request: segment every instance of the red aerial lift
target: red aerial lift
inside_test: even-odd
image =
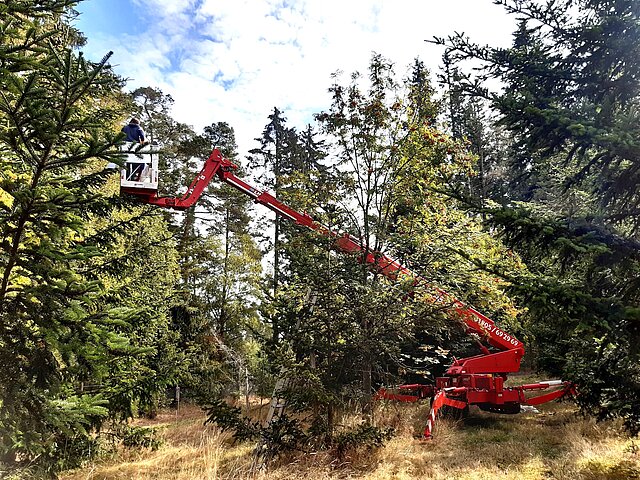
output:
[[[519,413],[522,405],[537,405],[575,393],[573,384],[559,380],[547,381],[507,388],[504,383],[509,373],[518,372],[524,353],[524,347],[520,341],[497,326],[491,319],[442,290],[436,288],[433,301],[449,307],[452,315],[463,323],[468,333],[475,334],[481,353],[472,357],[456,359],[446,372],[446,376],[437,378],[435,385],[402,385],[394,392],[383,388],[378,391],[376,398],[406,401],[416,401],[427,398],[432,399],[430,416],[424,431],[424,438],[431,438],[434,424],[438,410],[445,406],[465,412],[471,404],[484,410],[499,413]],[[206,187],[215,176],[288,220],[333,239],[333,248],[340,252],[359,255],[361,262],[368,264],[372,270],[394,280],[401,278],[413,279],[414,284],[427,284],[426,280],[381,252],[367,251],[360,241],[351,235],[338,233],[315,221],[306,213],[301,213],[289,207],[267,192],[258,190],[233,174],[238,167],[215,149],[205,162],[202,169],[181,198],[161,197],[157,196],[157,183],[133,185],[125,180],[121,182],[121,192],[138,197],[142,202],[178,210],[188,209],[196,203]],[[551,389],[551,391],[534,397],[526,397],[525,392]],[[127,164],[121,177],[126,179]]]

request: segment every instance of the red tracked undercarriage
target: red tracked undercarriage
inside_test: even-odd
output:
[[[513,336],[503,331],[489,318],[440,289],[431,289],[435,292],[433,301],[448,306],[452,317],[463,323],[467,332],[476,336],[481,354],[474,356],[455,360],[446,372],[446,376],[437,378],[435,385],[403,385],[393,390],[381,388],[375,398],[411,402],[431,398],[431,412],[424,431],[424,438],[431,438],[438,411],[446,406],[464,412],[472,405],[476,405],[483,410],[498,413],[519,413],[522,405],[539,405],[575,392],[574,386],[569,382],[555,380],[511,387],[504,386],[508,373],[518,372],[524,352],[523,344]],[[284,204],[267,192],[258,190],[233,174],[238,167],[227,159],[216,149],[209,156],[202,169],[183,196],[179,198],[157,197],[157,183],[148,185],[140,183],[133,188],[125,182],[121,182],[121,192],[138,197],[142,202],[182,211],[194,205],[200,197],[206,187],[215,176],[281,216],[295,223],[333,239],[333,248],[341,253],[355,254],[374,271],[394,280],[401,278],[413,279],[414,284],[427,284],[426,280],[380,252],[369,251],[353,236],[332,231],[305,213],[298,212]],[[526,391],[552,390],[534,397],[526,397]]]

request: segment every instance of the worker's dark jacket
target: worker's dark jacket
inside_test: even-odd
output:
[[[127,136],[127,141],[131,142],[135,142],[144,141],[145,135],[144,137],[144,132],[141,127],[137,124],[133,123],[129,123],[129,124],[122,128],[122,132],[124,132]]]

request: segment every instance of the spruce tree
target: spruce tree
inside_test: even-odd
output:
[[[33,476],[40,477],[74,465],[99,451],[100,436],[93,434],[108,420],[118,422],[135,414],[137,409],[153,408],[175,373],[177,361],[168,325],[167,304],[171,295],[177,261],[165,223],[159,216],[140,216],[141,208],[123,202],[116,196],[118,177],[105,165],[120,161],[117,146],[122,138],[119,126],[123,118],[122,81],[110,71],[109,55],[95,64],[76,51],[83,41],[82,35],[67,24],[73,2],[24,2],[2,5],[3,42],[0,51],[0,188],[2,200],[0,207],[0,370],[0,455],[9,466],[29,465]]]
[[[505,239],[525,260],[531,275],[512,279],[514,287],[529,307],[528,327],[537,337],[540,365],[577,382],[581,394],[576,398],[585,410],[603,418],[621,416],[632,431],[640,430],[640,395],[638,303],[640,293],[635,280],[638,268],[638,103],[640,96],[639,27],[640,9],[637,1],[581,0],[546,2],[500,0],[496,2],[519,19],[510,49],[479,47],[462,35],[437,40],[462,69],[466,58],[480,60],[480,75],[467,77],[464,87],[467,94],[487,99],[498,116],[498,123],[511,134],[509,175],[517,185],[513,195],[495,199],[502,204],[487,212],[493,224],[500,227]],[[492,93],[482,81],[491,78],[501,80],[505,89]],[[517,205],[514,200],[527,201]]]
[[[114,158],[113,144],[118,140],[109,123],[119,115],[108,102],[121,85],[108,66],[108,54],[101,62],[92,63],[73,50],[81,36],[64,21],[70,2],[12,2],[3,7],[3,40],[0,52],[0,120],[0,180],[3,197],[0,213],[0,320],[2,331],[0,338],[0,430],[2,434],[0,452],[5,462],[38,460],[53,469],[61,467],[63,445],[72,445],[80,451],[91,448],[92,441],[87,432],[109,414],[108,398],[103,392],[84,393],[81,387],[83,379],[104,366],[109,359],[128,352],[128,340],[118,334],[115,325],[122,320],[117,312],[96,307],[100,294],[99,282],[82,273],[87,263],[100,254],[100,245],[93,241],[85,226],[89,218],[109,214],[109,201],[99,192],[111,173],[101,166]]]
[[[218,359],[224,362],[229,380],[223,391],[227,393],[246,392],[250,367],[247,347],[253,340],[250,331],[257,327],[257,304],[260,298],[261,253],[253,238],[251,229],[250,198],[225,183],[215,181],[206,189],[204,201],[207,214],[199,214],[203,224],[199,234],[205,241],[215,242],[216,248],[208,253],[203,251],[203,258],[208,258],[207,265],[199,281],[199,296],[202,300],[202,313],[204,317],[205,337],[212,341]],[[188,146],[200,158],[205,158],[217,147],[226,158],[238,163],[234,129],[225,122],[216,122],[204,128],[203,134],[194,137]],[[241,168],[233,174],[243,178],[244,172]]]
[[[277,198],[282,195],[282,186],[283,175],[292,171],[293,159],[298,151],[298,138],[296,130],[286,127],[287,120],[282,111],[275,107],[273,113],[268,116],[269,122],[264,128],[261,137],[255,139],[260,143],[260,147],[251,150],[248,164],[248,168],[252,170],[259,170],[263,172],[257,178],[258,183],[264,188],[273,192]],[[283,220],[276,214],[272,221],[274,226],[272,240],[265,236],[267,243],[267,249],[273,251],[273,273],[269,288],[273,298],[277,297],[281,281],[282,261],[282,230]],[[274,344],[279,342],[280,328],[276,320],[272,317],[272,339]]]

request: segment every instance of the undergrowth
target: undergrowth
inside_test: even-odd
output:
[[[137,422],[139,427],[154,427],[162,444],[157,448],[121,449],[108,457],[66,474],[63,480],[142,480],[231,479],[256,478],[268,480],[303,477],[316,479],[357,478],[370,480],[443,479],[476,480],[481,479],[640,480],[640,440],[624,435],[621,424],[614,422],[596,422],[578,415],[575,407],[569,403],[557,403],[543,406],[540,413],[501,416],[472,409],[468,419],[458,421],[442,420],[437,423],[434,440],[426,442],[418,438],[429,410],[428,404],[378,404],[374,417],[375,432],[394,431],[394,437],[379,438],[373,435],[369,447],[352,449],[348,432],[342,438],[343,449],[337,447],[313,450],[294,450],[285,452],[263,469],[255,469],[253,441],[235,442],[230,434],[213,425],[204,425],[206,414],[193,406],[177,415],[169,411],[162,414],[154,421]],[[339,422],[345,432],[356,431],[363,423],[360,417],[346,414]],[[268,406],[255,401],[250,416],[257,421],[265,416]]]

